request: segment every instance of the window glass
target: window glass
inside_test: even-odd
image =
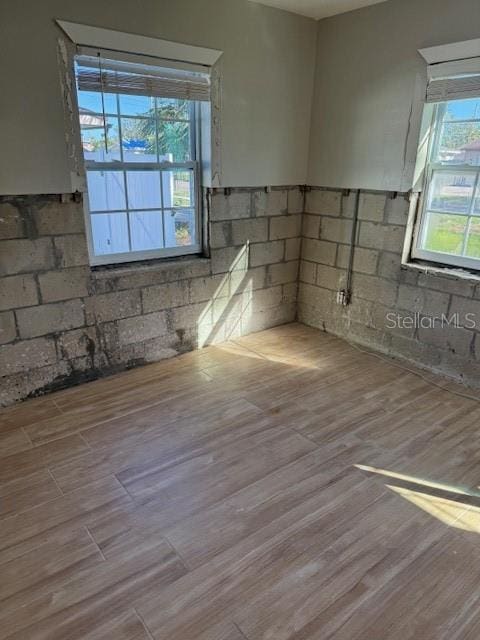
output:
[[[197,165],[195,154],[195,103],[189,100],[148,95],[149,85],[140,80],[138,74],[146,74],[144,64],[137,72],[136,65],[128,63],[128,74],[135,73],[127,86],[121,76],[115,75],[118,63],[101,60],[109,92],[101,92],[98,80],[92,72],[97,62],[85,56],[80,56],[82,63],[77,64],[77,90],[82,146],[86,170],[93,254],[100,257],[118,254],[135,254],[135,259],[141,258],[141,252],[159,251],[158,255],[180,249],[198,248],[196,179]],[[131,86],[144,88],[142,93],[135,95]],[[118,87],[119,93],[111,92]]]
[[[94,248],[97,255],[102,255],[129,252],[129,247],[128,227],[127,214],[124,212],[113,213],[92,214],[91,217]]]
[[[131,236],[132,250],[137,251],[158,249],[164,247],[163,234],[163,217],[161,209],[156,211],[137,211],[129,213]]]
[[[421,230],[418,236],[418,245],[414,252],[416,256],[460,266],[476,266],[472,260],[480,259],[480,98],[444,102],[435,106],[432,130],[433,134],[430,145],[431,151],[427,168],[428,182],[423,203],[421,222]]]
[[[161,207],[161,171],[126,171],[127,180],[128,200],[128,205],[130,209],[151,209]]]

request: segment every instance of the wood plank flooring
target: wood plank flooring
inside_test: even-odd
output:
[[[480,402],[453,392],[473,393],[431,375],[417,375],[316,330],[294,323],[34,400],[0,411],[0,640],[478,640],[480,629]]]

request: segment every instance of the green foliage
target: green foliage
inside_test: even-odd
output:
[[[158,100],[156,108],[154,107],[145,114],[149,119],[124,120],[129,123],[123,127],[123,138],[128,139],[147,141],[146,152],[151,153],[156,153],[156,126],[155,121],[157,118],[158,136],[158,150],[160,156],[172,154],[174,161],[182,162],[190,159],[190,125],[188,121],[177,119],[188,117],[188,104],[184,101],[176,101]]]

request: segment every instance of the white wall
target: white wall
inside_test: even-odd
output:
[[[223,50],[223,97],[221,142],[222,186],[252,186],[302,184],[306,182],[309,130],[315,51],[316,23],[312,20],[243,0],[117,0],[110,2],[95,0],[23,0],[15,3],[3,2],[0,11],[0,194],[58,193],[71,191],[62,100],[57,57],[57,38],[60,33],[53,20],[60,19]]]
[[[359,188],[402,191],[411,189],[421,115],[421,91],[426,81],[426,64],[418,53],[419,48],[477,38],[480,27],[480,2],[476,0],[391,0],[383,3],[320,21],[318,25],[318,41],[315,90],[312,111],[312,121],[308,184],[340,188]]]

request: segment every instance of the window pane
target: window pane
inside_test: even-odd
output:
[[[476,194],[474,200],[473,213],[477,215],[480,215],[480,185],[477,186]]]
[[[173,170],[163,172],[163,182],[164,204],[164,208],[177,207],[189,207],[194,206],[194,177],[193,170]]]
[[[480,221],[473,218],[471,220],[468,238],[466,248],[466,256],[474,258],[480,258]]]
[[[101,114],[104,112],[107,114],[117,114],[117,103],[116,94],[106,93],[103,94],[103,106],[102,103],[102,95],[100,92],[86,91],[78,91],[77,94],[80,113],[84,110]]]
[[[480,119],[480,98],[472,98],[474,99],[454,100],[447,102],[444,118],[445,121],[454,121],[463,120]]]
[[[185,162],[191,160],[190,145],[190,123],[183,121],[176,121],[158,120],[158,137],[159,153],[161,161],[180,162]]]
[[[92,214],[91,218],[93,241],[95,255],[100,255],[129,252],[128,230],[127,215],[124,211],[115,213],[101,214]]]
[[[435,161],[447,164],[466,164],[474,166],[480,165],[480,123],[468,122],[446,122],[443,125],[438,148],[437,157]]]
[[[88,194],[90,211],[114,210],[125,209],[126,205],[123,171],[87,171],[87,178]]]
[[[122,136],[122,143],[124,162],[156,162],[157,158],[156,153],[157,149],[156,142],[156,128],[154,119],[121,118]]]
[[[194,209],[186,209],[182,210],[169,210],[165,211],[165,246],[169,247],[186,246],[192,245],[196,243],[195,215]]]
[[[134,115],[132,116],[140,115],[153,117],[155,108],[155,98],[144,96],[138,96],[123,94],[119,94],[120,110],[121,115]]]
[[[423,248],[430,251],[461,255],[468,218],[464,216],[429,213],[428,215],[424,246]]]
[[[170,98],[157,98],[156,106],[157,114],[160,118],[164,118],[178,120],[186,120],[190,119],[190,108],[191,102],[187,100],[174,99]]]
[[[146,212],[130,212],[129,216],[130,220],[131,239],[133,251],[137,251],[157,249],[163,247],[163,228],[162,215],[161,211],[150,211]]]
[[[147,209],[161,207],[160,175],[160,171],[127,171],[128,207],[134,209]]]
[[[105,119],[106,127],[104,125],[104,120],[103,116],[94,114],[80,113],[80,120],[83,152],[85,160],[100,162],[108,162],[114,160],[120,160],[119,134],[118,119],[115,117],[108,117]]]
[[[469,213],[475,178],[475,174],[442,172],[434,173],[429,192],[428,209],[456,213]]]

